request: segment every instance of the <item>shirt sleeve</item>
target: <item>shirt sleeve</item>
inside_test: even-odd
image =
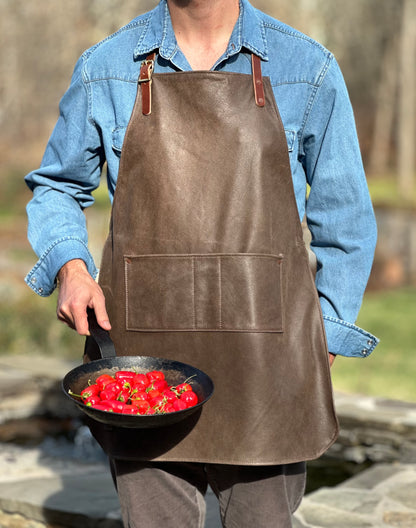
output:
[[[303,136],[303,162],[310,190],[306,206],[306,217],[311,236],[311,250],[315,253],[317,262],[316,285],[322,309],[329,351],[333,353],[348,356],[364,357],[370,354],[379,340],[354,324],[360,308],[372,265],[377,235],[376,224],[363,167],[352,108],[342,74],[335,59],[331,56],[321,83],[315,90]]]
[[[84,77],[83,57],[81,57],[74,70],[70,86],[61,101],[59,118],[48,143],[40,168],[28,174],[25,179],[34,196],[27,206],[28,222],[28,238],[39,260],[24,280],[37,293],[42,296],[48,296],[54,290],[58,271],[68,261],[77,258],[84,260],[91,275],[95,278],[97,271],[93,259],[88,249],[88,237],[83,210],[94,202],[91,192],[98,187],[103,161],[103,150],[99,132],[90,115],[90,99],[89,86]]]

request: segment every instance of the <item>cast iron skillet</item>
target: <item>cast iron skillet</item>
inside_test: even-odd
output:
[[[208,401],[213,392],[213,382],[207,374],[190,365],[172,360],[145,356],[125,356],[117,357],[114,345],[108,332],[101,328],[98,324],[93,311],[89,309],[88,316],[90,333],[97,343],[101,353],[102,359],[95,360],[77,367],[66,374],[62,382],[62,387],[65,394],[77,405],[79,409],[93,419],[108,425],[129,428],[152,428],[169,425],[180,421],[192,414]],[[109,374],[113,376],[117,370],[133,370],[139,373],[144,373],[154,370],[162,370],[169,385],[177,385],[192,377],[191,385],[198,397],[199,403],[195,406],[184,410],[166,414],[144,416],[140,415],[126,415],[98,410],[84,405],[79,398],[70,395],[69,390],[78,395],[90,383],[94,383],[97,377],[103,374]]]

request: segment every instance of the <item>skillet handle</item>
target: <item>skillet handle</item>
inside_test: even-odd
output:
[[[116,353],[115,349],[114,344],[109,334],[109,332],[100,327],[97,321],[94,310],[90,308],[87,308],[87,314],[89,326],[89,330],[91,335],[96,342],[100,350],[103,359],[112,358],[116,357]]]

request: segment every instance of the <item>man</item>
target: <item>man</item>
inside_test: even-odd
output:
[[[224,526],[291,526],[291,516],[304,494],[305,460],[318,457],[336,440],[337,426],[332,399],[329,367],[337,354],[364,357],[373,351],[378,339],[354,325],[372,263],[376,237],[375,223],[362,166],[352,113],[343,79],[333,56],[316,42],[253,8],[246,0],[162,0],[160,4],[87,52],[78,61],[70,87],[61,103],[61,116],[49,142],[41,168],[25,178],[35,195],[28,206],[30,240],[41,258],[26,280],[40,295],[49,295],[59,279],[58,317],[81,334],[88,335],[87,307],[94,309],[99,324],[111,332],[118,355],[152,355],[185,361],[207,372],[214,379],[215,395],[196,418],[164,430],[136,431],[110,430],[93,421],[91,430],[110,457],[126,526],[204,526],[204,493],[209,483],[218,497]],[[99,285],[93,280],[97,272],[89,252],[82,209],[91,204],[91,191],[98,186],[103,160],[107,161],[109,196],[114,199],[110,232],[103,254]],[[310,271],[300,221],[306,213],[317,263],[315,285]],[[86,362],[97,357],[90,341],[86,348]]]

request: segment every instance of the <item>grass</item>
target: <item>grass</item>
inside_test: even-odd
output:
[[[48,355],[70,359],[77,359],[81,360],[83,348],[84,339],[58,321],[56,315],[56,295],[44,299],[38,297],[28,289],[27,294],[0,304],[0,323],[1,327],[0,340],[0,354],[28,354],[35,358],[40,355]]]
[[[416,326],[415,321],[416,291],[415,287],[391,291],[371,292],[366,293],[357,324],[375,335],[380,339],[380,343],[369,357],[364,359],[355,359],[338,357],[335,362],[332,371],[334,390],[384,397],[409,401],[416,401]]]
[[[368,184],[371,197],[374,205],[379,206],[397,207],[401,208],[405,207],[410,208],[416,208],[416,175],[415,178],[415,183],[413,191],[409,193],[406,197],[401,196],[399,190],[397,182],[397,178],[392,175],[385,175],[368,178]]]

